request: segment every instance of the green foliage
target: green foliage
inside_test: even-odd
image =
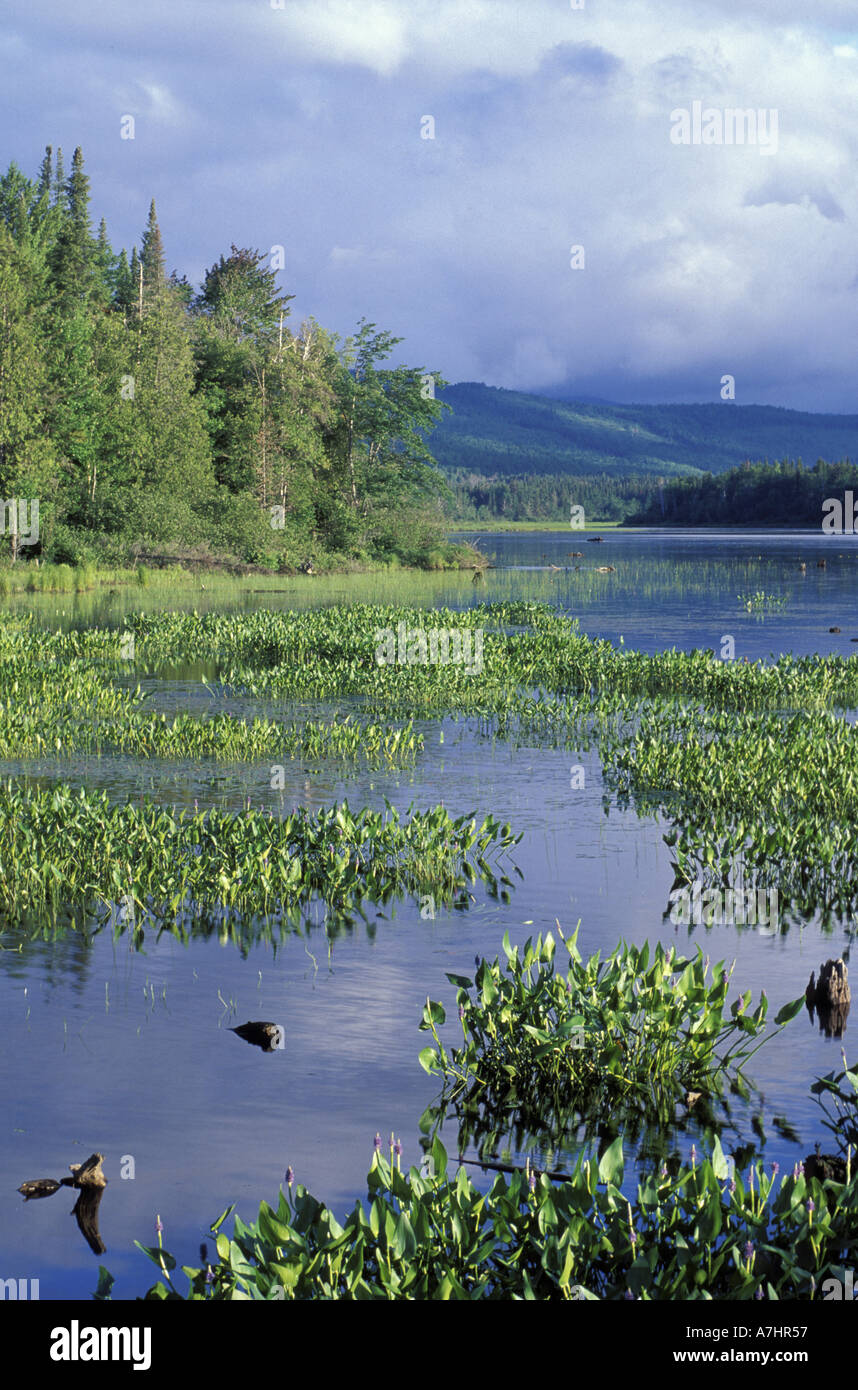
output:
[[[14,163],[0,179],[0,494],[42,499],[42,555],[63,564],[111,545],[124,561],[174,545],[201,546],[271,569],[298,568],[310,555],[388,561],[398,543],[380,519],[400,517],[412,563],[456,561],[444,548],[444,521],[435,502],[446,490],[423,439],[443,408],[424,395],[421,369],[378,367],[399,340],[362,322],[349,348],[309,318],[294,333],[286,323],[289,303],[263,253],[235,247],[208,271],[198,295],[182,277],[165,275],[165,250],[153,199],[138,251],[114,253],[103,221],[95,238],[89,224],[89,182],[78,147],[67,179],[60,151],[47,150],[37,182],[28,181]]]
[[[752,705],[761,674],[771,689],[772,702],[788,708],[804,700],[814,713],[785,714],[773,713],[745,714],[661,703],[642,711],[636,729],[625,738],[612,741],[603,751],[609,783],[623,799],[632,797],[643,812],[663,806],[673,821],[665,840],[672,848],[676,884],[699,881],[727,887],[744,870],[747,887],[773,888],[802,909],[821,902],[845,912],[856,910],[856,830],[858,826],[858,747],[851,724],[823,707],[835,697],[846,704],[855,697],[838,687],[858,666],[852,657],[841,663],[836,659],[794,664],[785,660],[772,668],[735,667],[737,695],[744,685]]]
[[[577,930],[569,940],[559,933],[568,967],[564,975],[556,966],[557,943],[551,934],[515,948],[504,938],[505,963],[480,961],[474,980],[447,975],[458,988],[457,1001],[463,1044],[449,1053],[436,1030],[446,1019],[442,1005],[426,1001],[421,1028],[431,1032],[436,1043],[421,1052],[420,1062],[429,1073],[441,1076],[453,1099],[462,1091],[468,1103],[499,1113],[514,1109],[527,1127],[547,1114],[618,1123],[625,1112],[666,1126],[672,1120],[676,1103],[691,1089],[715,1097],[737,1081],[747,1060],[762,1044],[768,1005],[764,995],[754,1013],[746,1013],[750,992],[726,1013],[731,974],[717,963],[708,984],[708,961],[678,958],[675,950],[621,945],[604,961],[597,955],[584,962],[576,947]],[[804,1001],[792,1004],[792,1017]]]
[[[112,806],[107,797],[61,784],[46,792],[9,783],[0,784],[0,915],[13,922],[32,915],[54,921],[69,911],[93,912],[124,900],[145,917],[181,929],[186,918],[203,908],[221,908],[244,920],[251,940],[255,921],[319,899],[341,914],[357,910],[363,901],[384,902],[395,896],[432,894],[439,902],[468,901],[467,890],[478,876],[491,876],[485,856],[512,847],[518,840],[489,815],[479,827],[472,816],[452,818],[443,807],[413,813],[405,820],[389,805],[385,814],[363,809],[354,814],[346,802],[312,816],[302,808],[278,819],[269,812],[177,812],[148,802]]]
[[[788,601],[785,596],[768,593],[762,590],[758,590],[751,594],[741,594],[737,595],[738,600],[748,612],[757,611],[781,611],[785,608]]]
[[[846,490],[858,488],[858,467],[848,459],[855,442],[844,437],[852,417],[800,416],[793,412],[777,412],[795,418],[782,437],[788,437],[790,457],[771,463],[746,463],[715,476],[710,473],[698,478],[669,480],[657,499],[653,498],[628,518],[633,525],[754,525],[820,528],[825,513],[822,505],[827,498],[842,496]],[[818,459],[813,468],[803,468],[801,453]],[[824,451],[828,458],[840,462],[826,462],[820,455]],[[782,444],[774,457],[784,449]]]
[[[463,1168],[448,1176],[446,1152],[437,1138],[429,1151],[432,1173],[400,1172],[399,1159],[376,1153],[368,1177],[368,1196],[341,1222],[302,1186],[289,1184],[274,1208],[263,1201],[255,1223],[235,1217],[232,1237],[220,1229],[232,1207],[213,1225],[219,1262],[207,1269],[184,1266],[185,1292],[177,1288],[176,1261],[165,1249],[138,1245],[162,1275],[145,1297],[154,1300],[558,1300],[787,1300],[812,1297],[827,1276],[842,1279],[858,1253],[858,1177],[845,1183],[821,1182],[798,1171],[777,1181],[758,1165],[729,1182],[729,1166],[716,1139],[711,1156],[671,1174],[643,1175],[632,1200],[622,1195],[623,1153],[619,1138],[596,1161],[580,1157],[571,1176],[556,1182],[528,1170],[498,1176],[487,1193],[479,1190]]]
[[[837,1138],[841,1148],[847,1148],[850,1163],[852,1153],[858,1146],[858,1065],[847,1067],[845,1050],[842,1054],[844,1066],[841,1072],[833,1071],[818,1079],[811,1087],[812,1093],[816,1096],[824,1114],[823,1123]]]
[[[549,521],[570,532],[570,542],[575,543],[575,533],[570,527],[571,506],[583,507],[586,525],[603,524],[607,521],[624,522],[658,496],[658,485],[651,476],[640,474],[621,476],[612,471],[601,474],[559,473],[510,473],[477,474],[467,469],[445,468],[444,472],[450,488],[448,514],[455,522],[518,521]]]

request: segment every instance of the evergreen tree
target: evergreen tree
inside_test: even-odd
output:
[[[38,192],[40,197],[50,194],[52,183],[52,147],[48,144],[45,148],[45,154],[40,169]]]
[[[128,261],[126,252],[123,247],[117,259],[114,275],[114,296],[113,300],[115,308],[122,312],[128,321],[134,312],[136,304],[136,296],[134,280],[134,273]]]
[[[0,224],[0,495],[3,501],[39,499],[42,525],[47,504],[54,494],[55,457],[46,425],[45,408],[48,392],[44,365],[45,351],[44,333],[37,299],[39,280],[32,273],[25,254],[16,246],[7,228]],[[9,534],[12,560],[18,559],[18,526],[21,510],[16,506],[14,516],[8,509],[2,518],[4,534]],[[27,506],[25,516],[33,514]]]
[[[66,183],[62,147],[57,147],[53,188],[53,205],[60,208],[64,208],[66,199]]]
[[[133,247],[129,268],[129,277],[131,289],[131,316],[139,316],[142,303],[142,268],[136,247]]]
[[[51,259],[55,290],[62,308],[68,310],[74,304],[86,300],[98,286],[96,251],[90,231],[89,216],[89,179],[84,173],[82,152],[79,146],[74,152],[72,170],[66,184],[66,215],[62,222]]]
[[[143,269],[143,298],[145,307],[162,291],[166,283],[164,247],[157,218],[154,198],[152,199],[146,227],[142,237],[140,257]]]
[[[163,535],[170,529],[170,510],[181,499],[208,500],[214,485],[204,403],[195,393],[194,361],[180,305],[174,297],[164,292],[154,300],[141,323],[140,358],[135,370],[135,387],[132,412],[134,418],[132,456],[134,483],[138,491],[138,513],[150,519],[163,512],[159,525]]]

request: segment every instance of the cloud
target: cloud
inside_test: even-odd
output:
[[[759,189],[746,194],[744,206],[749,207],[761,207],[771,204],[808,208],[813,207],[825,218],[832,221],[843,221],[847,218],[844,210],[827,189],[818,185],[807,187],[791,180],[788,176],[784,176],[781,181],[771,181]]]
[[[284,0],[284,9],[242,0],[154,0],[147,7],[12,0],[6,18],[6,79],[0,95],[0,157],[35,173],[46,143],[84,147],[96,221],[103,211],[117,246],[139,241],[151,196],[156,197],[169,263],[196,280],[231,244],[286,247],[285,289],[297,295],[292,308],[345,335],[362,314],[405,338],[401,359],[458,378],[623,398],[717,399],[722,372],[736,373],[739,398],[823,408],[852,408],[858,340],[853,227],[858,211],[854,177],[858,101],[851,56],[851,3],[745,0],[739,14],[709,0],[691,8],[677,0],[625,0],[621,10],[591,3],[581,10],[550,0]],[[779,151],[764,159],[754,147],[678,147],[670,144],[670,110],[693,103],[778,110]],[[120,118],[135,115],[135,140],[120,140]],[[569,267],[573,244],[586,246],[586,269]],[[434,117],[434,139],[420,138],[425,115]]]

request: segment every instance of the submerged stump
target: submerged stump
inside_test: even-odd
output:
[[[69,1164],[72,1177],[64,1177],[58,1181],[51,1179],[30,1180],[21,1184],[18,1190],[26,1200],[51,1196],[62,1187],[70,1187],[79,1190],[79,1195],[72,1213],[76,1218],[78,1226],[93,1253],[100,1255],[107,1251],[100,1234],[98,1220],[99,1207],[107,1181],[102,1169],[104,1155],[95,1152],[81,1164]]]
[[[851,992],[848,980],[848,970],[842,958],[830,960],[821,965],[818,981],[812,971],[806,992],[806,1003],[812,1019],[814,1008],[817,1013],[821,1029],[827,1037],[840,1038],[844,1032],[851,1002]]]
[[[230,1029],[248,1043],[260,1047],[263,1051],[270,1052],[283,1048],[285,1041],[283,1035],[283,1031],[279,1025],[265,1021],[251,1021],[246,1024]]]

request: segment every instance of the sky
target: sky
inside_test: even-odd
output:
[[[719,401],[727,374],[735,379],[735,402],[853,413],[858,407],[858,179],[858,18],[851,0],[463,0],[148,0],[142,5],[74,0],[5,0],[0,23],[0,159],[35,177],[46,144],[83,148],[95,222],[104,214],[114,247],[138,244],[154,196],[169,264],[195,284],[232,243],[282,255],[281,286],[292,295],[292,323],[308,315],[344,336],[362,316],[404,339],[396,359],[457,381],[616,401]],[[753,111],[758,129],[733,142],[732,110]]]

